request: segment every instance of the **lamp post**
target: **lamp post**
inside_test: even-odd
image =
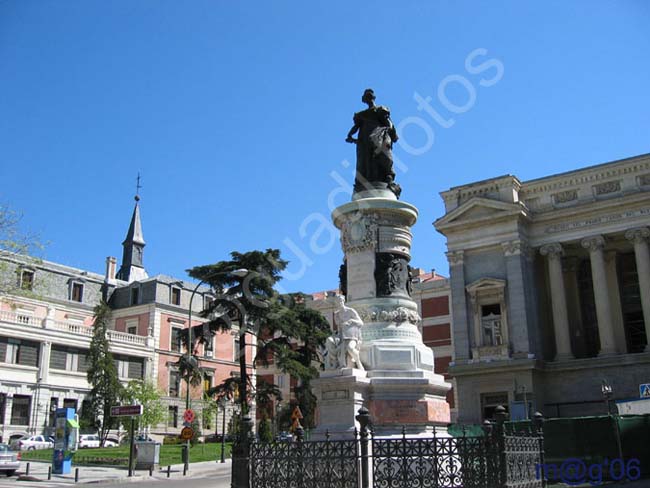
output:
[[[226,424],[226,398],[222,397],[219,401],[219,405],[222,410],[222,434],[221,449],[221,453],[220,462],[225,464],[225,442],[226,434],[225,430]]]
[[[219,272],[211,274],[199,282],[194,288],[190,297],[188,315],[188,340],[187,344],[188,350],[188,366],[193,368],[199,363],[194,356],[192,332],[192,306],[194,297],[198,291],[199,288],[208,280],[220,275],[230,275],[238,277],[243,277],[248,274],[248,270],[244,269],[238,269],[233,271]],[[184,473],[188,472],[189,464],[190,440],[187,440],[185,448],[186,452],[184,462]],[[186,378],[186,410],[190,409],[190,375],[188,374]]]
[[[601,392],[605,400],[607,408],[608,415],[611,421],[613,422],[617,447],[618,455],[619,459],[623,460],[622,444],[621,440],[620,431],[618,423],[618,414],[612,414],[611,407],[611,400],[613,396],[613,390],[611,386],[607,381],[603,378],[601,386]]]

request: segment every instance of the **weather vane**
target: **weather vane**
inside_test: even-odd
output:
[[[139,191],[142,187],[140,184],[141,177],[139,172],[138,171],[137,178],[136,189],[136,193],[135,200],[138,201],[139,201],[140,197],[139,196]]]

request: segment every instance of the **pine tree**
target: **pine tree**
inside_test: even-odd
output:
[[[222,261],[215,264],[191,268],[188,272],[193,278],[204,281],[214,289],[218,296],[201,315],[210,319],[208,323],[194,327],[192,335],[198,341],[207,342],[216,331],[231,330],[233,322],[240,321],[243,312],[247,318],[246,328],[256,339],[246,336],[248,341],[256,340],[258,348],[254,362],[267,365],[271,357],[281,370],[300,380],[300,385],[296,390],[298,403],[305,417],[305,427],[312,427],[316,400],[310,389],[310,380],[318,376],[319,349],[331,332],[326,320],[319,312],[306,308],[303,294],[280,295],[274,289],[288,263],[280,257],[280,251],[276,249],[243,253],[233,252],[229,261]],[[263,407],[272,403],[271,396],[280,399],[280,392],[276,385],[261,382],[256,390],[248,389],[254,395],[259,406]],[[236,389],[237,378],[228,378],[210,393],[219,397]],[[244,279],[232,272],[243,269],[249,270],[249,275]]]
[[[90,344],[88,356],[89,367],[86,378],[91,386],[89,397],[88,407],[83,409],[83,414],[86,426],[90,420],[99,431],[102,447],[111,428],[117,427],[117,419],[110,415],[111,406],[117,405],[122,395],[123,388],[119,380],[115,363],[109,348],[109,342],[107,336],[107,328],[111,311],[106,302],[102,302],[95,307],[94,314],[93,336]]]

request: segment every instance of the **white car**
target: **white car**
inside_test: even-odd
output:
[[[36,435],[34,436],[25,436],[14,441],[13,440],[12,446],[17,450],[36,450],[52,448],[54,447],[54,443],[43,435]]]
[[[6,444],[0,444],[0,471],[4,471],[7,476],[12,476],[20,467],[20,453],[14,451]]]
[[[99,436],[95,435],[80,435],[79,438],[78,449],[87,448],[96,448],[100,447],[100,440]]]

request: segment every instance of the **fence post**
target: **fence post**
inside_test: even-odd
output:
[[[297,486],[303,486],[303,478],[304,472],[306,468],[303,457],[303,452],[304,430],[299,422],[295,430],[296,438],[297,440],[296,444],[298,461],[296,466],[297,470]]]
[[[360,423],[360,442],[361,464],[361,488],[369,488],[369,453],[368,447],[369,427],[371,422],[369,412],[365,407],[361,407],[358,412],[358,414],[355,418]]]
[[[507,470],[506,455],[505,436],[506,436],[504,423],[508,416],[505,408],[501,405],[496,407],[495,412],[496,422],[495,429],[498,453],[498,479],[499,483],[498,486],[505,488],[507,485]]]
[[[539,412],[535,412],[533,418],[533,422],[535,433],[538,438],[539,444],[539,468],[536,467],[536,472],[540,473],[543,488],[546,487],[547,483],[545,476],[545,471],[544,466],[545,462],[544,445],[544,441],[543,424],[544,420],[543,415]]]

